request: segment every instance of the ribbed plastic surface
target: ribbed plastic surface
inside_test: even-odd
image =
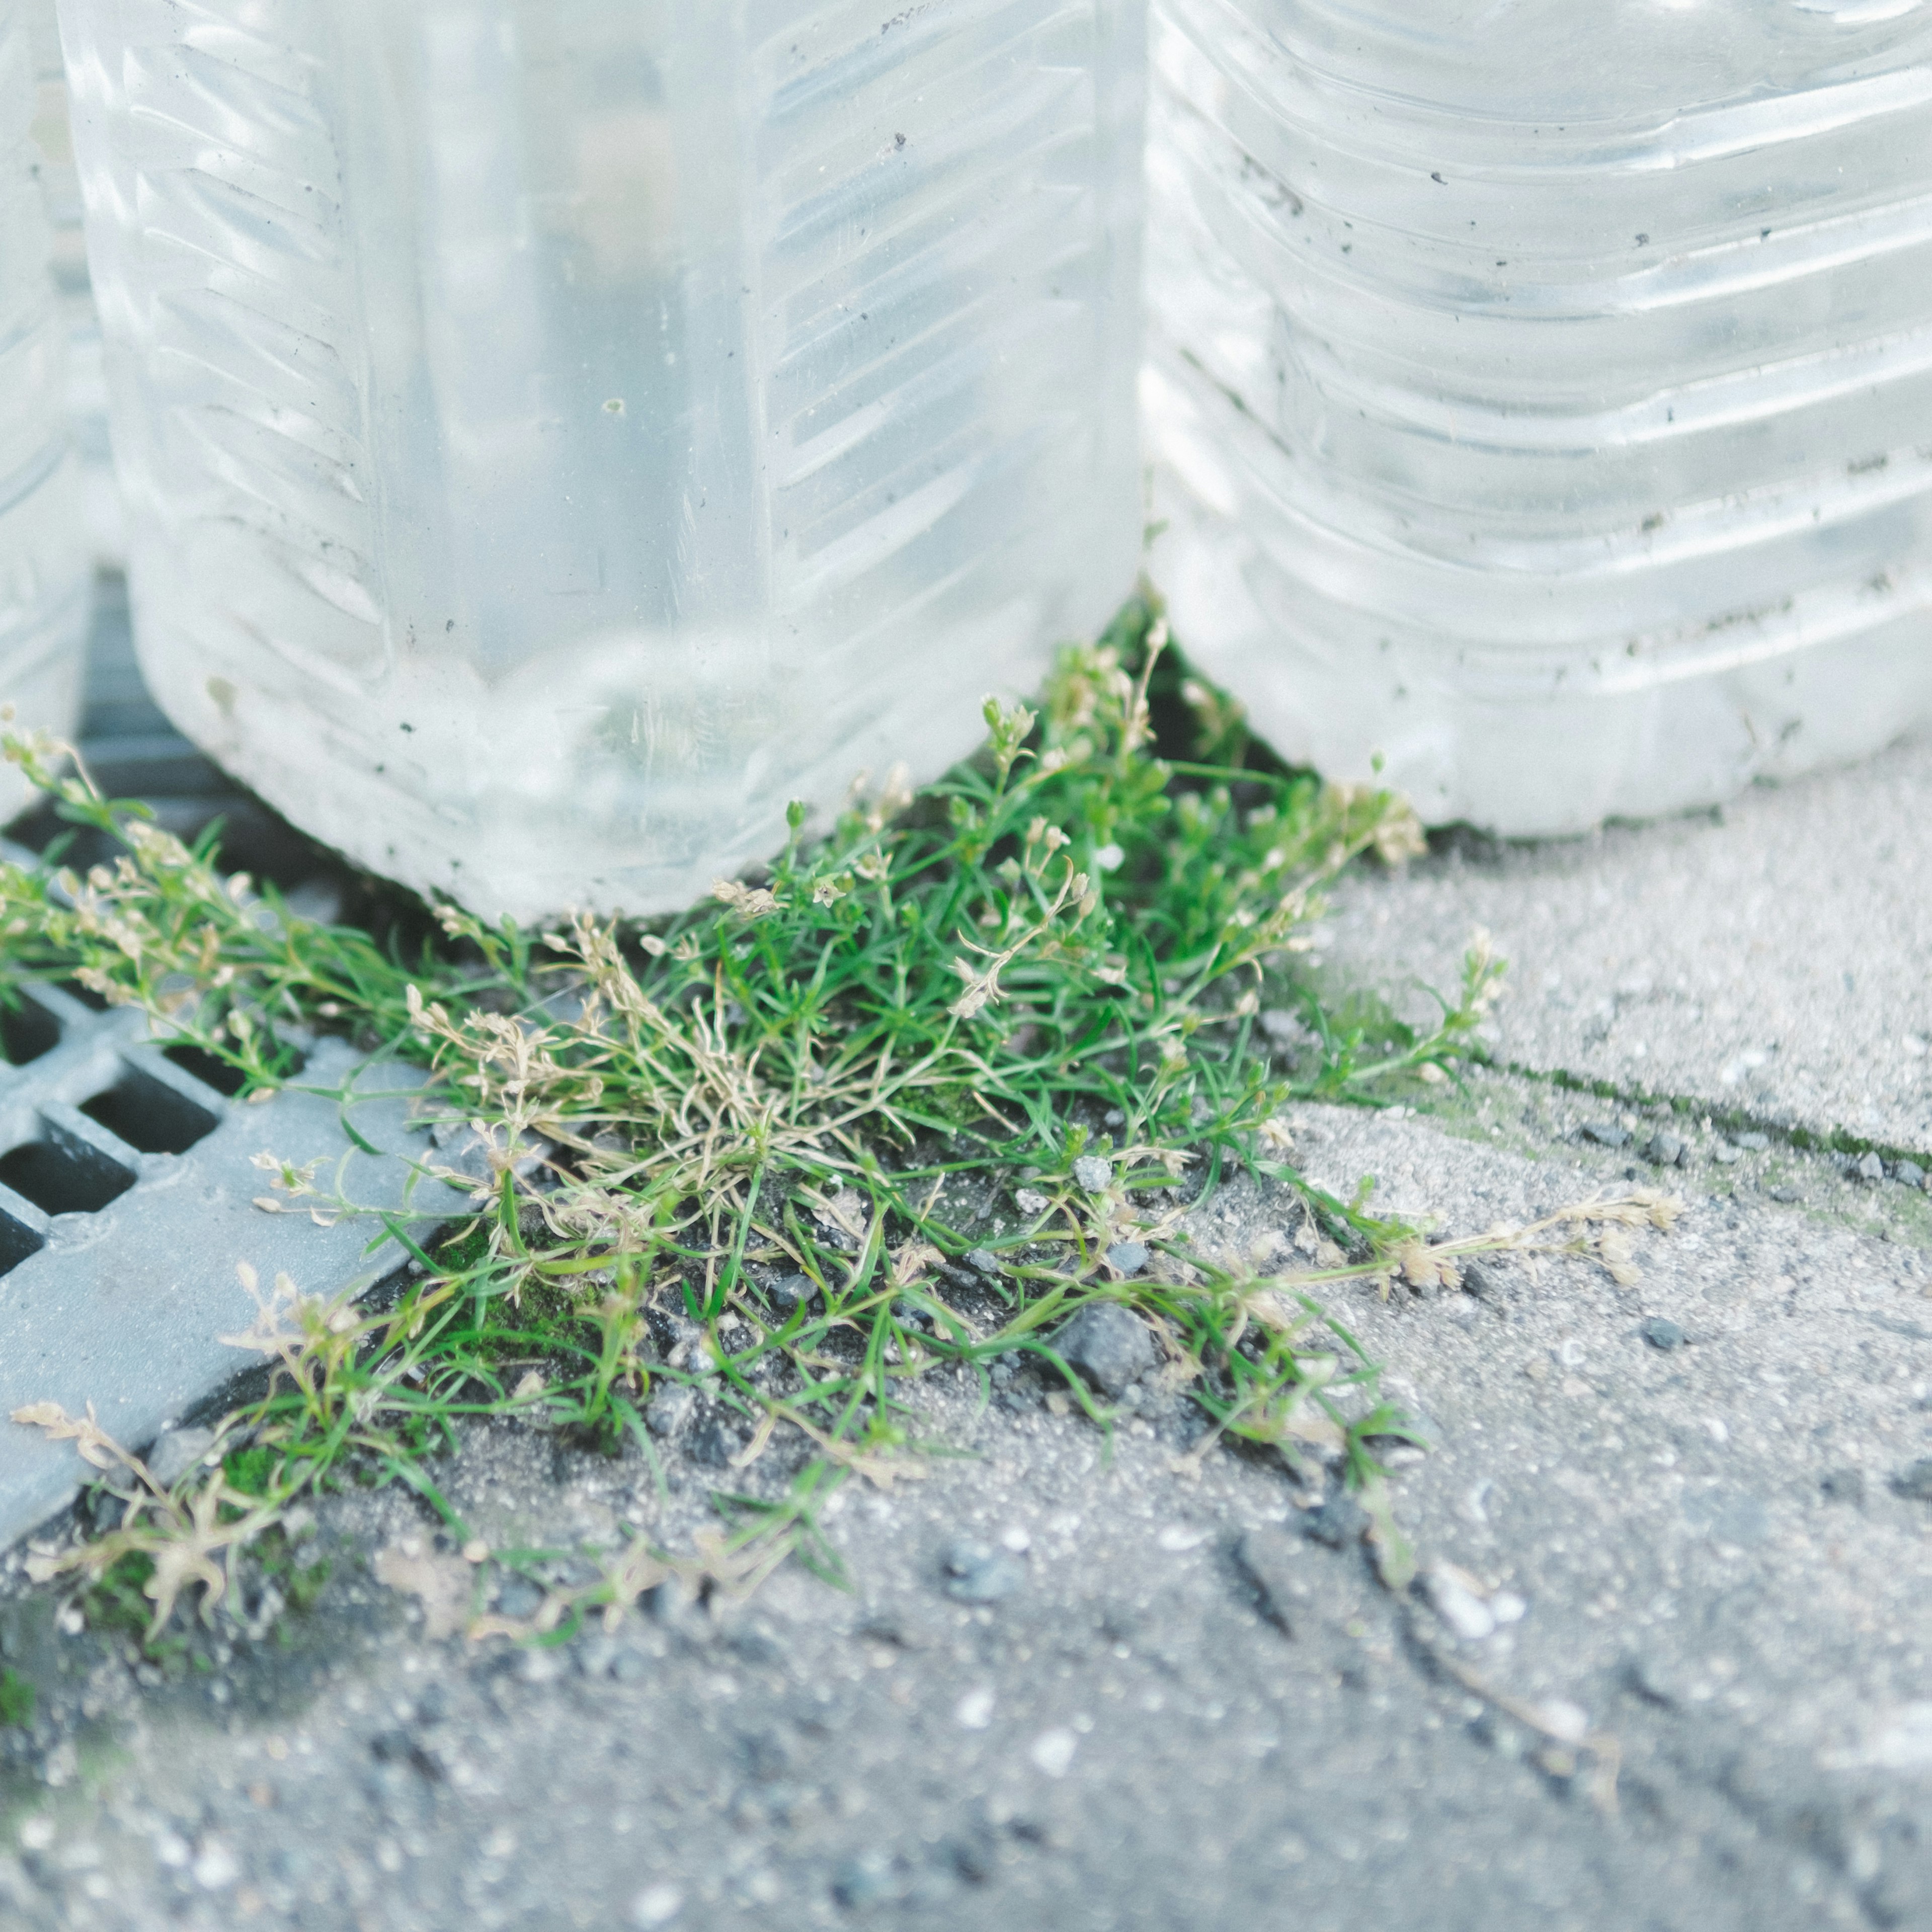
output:
[[[67,333],[67,395],[70,433],[82,467],[82,488],[88,537],[98,566],[116,570],[124,567],[125,526],[112,464],[101,340],[85,252],[81,196],[72,146],[69,106],[59,43],[55,0],[17,0],[27,20],[38,82],[35,112],[31,130],[40,180],[52,231],[52,269]]]
[[[934,774],[978,740],[982,694],[1034,683],[1054,644],[1097,626],[1132,586],[1142,514],[1133,408],[1144,37],[1136,0],[937,0],[896,10],[826,0],[62,0],[128,514],[137,630],[150,680],[182,728],[293,819],[380,872],[529,916],[577,902],[640,910],[678,904],[780,843],[789,799],[835,806],[860,770]]]
[[[26,17],[14,0],[0,0],[0,702],[14,705],[20,722],[70,735],[77,720],[92,571],[82,524],[78,466],[68,445],[64,392],[64,330],[50,272],[51,234],[28,130],[34,112],[37,66]],[[0,824],[25,802],[25,790],[10,768],[0,765]]]
[[[1719,0],[1696,6],[1544,0],[1478,8],[1446,0],[1156,0],[1150,224],[1153,356],[1145,385],[1163,514],[1174,521],[1154,556],[1188,648],[1243,695],[1280,748],[1346,776],[1366,776],[1375,752],[1432,821],[1466,818],[1510,833],[1550,833],[1720,800],[1751,779],[1859,754],[1932,718],[1932,18],[1920,4]]]

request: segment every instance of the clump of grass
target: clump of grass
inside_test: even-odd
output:
[[[1364,854],[1397,863],[1420,845],[1414,817],[1396,798],[1254,764],[1228,700],[1174,671],[1157,613],[1136,604],[1099,644],[1066,653],[1038,711],[988,704],[986,751],[917,796],[892,777],[814,838],[796,808],[787,849],[756,879],[721,882],[706,905],[648,926],[580,916],[540,934],[438,908],[447,944],[410,959],[362,933],[297,917],[271,889],[220,874],[212,840],[188,846],[59,768],[62,748],[16,736],[6,748],[74,823],[119,844],[111,866],[0,869],[0,996],[28,980],[74,979],[226,1064],[263,1096],[290,1078],[309,1033],[331,1028],[432,1067],[441,1117],[470,1123],[490,1162],[468,1224],[440,1238],[394,1216],[384,1226],[412,1264],[380,1305],[326,1304],[285,1280],[262,1290],[249,1346],[272,1366],[268,1391],[222,1425],[226,1461],[182,1495],[164,1492],[113,1446],[82,1440],[132,1480],[121,1526],[40,1567],[98,1577],[141,1558],[157,1631],[189,1583],[220,1596],[236,1557],[304,1494],[352,1469],[412,1485],[460,1529],[434,1475],[464,1418],[524,1414],[614,1452],[628,1440],[654,1456],[644,1407],[665,1384],[691,1384],[742,1431],[712,1573],[741,1582],[790,1554],[836,1574],[815,1513],[850,1475],[886,1482],[923,1438],[916,1384],[934,1370],[1036,1358],[1103,1426],[1112,1417],[1055,1350],[1060,1324],[1094,1300],[1119,1301],[1151,1324],[1171,1382],[1203,1411],[1208,1432],[1274,1447],[1293,1465],[1315,1444],[1378,1497],[1377,1441],[1403,1432],[1368,1360],[1319,1292],[1350,1276],[1454,1272],[1454,1257],[1301,1179],[1278,1116],[1294,1097],[1383,1103],[1465,1056],[1502,969],[1480,946],[1434,1028],[1418,1031],[1358,1002],[1344,1024],[1299,964],[1327,884]],[[1185,1214],[1237,1172],[1269,1176],[1299,1191],[1312,1265],[1268,1278],[1190,1244]],[[664,1560],[640,1545],[548,1613],[620,1609]],[[284,1210],[352,1210],[264,1150]],[[790,1478],[754,1496],[754,1469],[778,1442],[789,1446]],[[1159,755],[1156,716],[1193,723],[1189,758]],[[1262,1022],[1286,1013],[1298,1046],[1284,1062]]]

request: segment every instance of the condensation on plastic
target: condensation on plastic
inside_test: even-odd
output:
[[[28,138],[35,100],[35,64],[27,20],[12,0],[0,0],[0,703],[14,706],[17,725],[70,736],[77,722],[92,572],[82,527],[78,465],[70,448],[64,410],[64,331],[50,270],[50,237],[35,155]],[[27,802],[27,789],[11,767],[0,764],[0,823]]]
[[[1922,0],[1156,0],[1150,206],[1150,356],[1143,386],[1165,533],[1152,560],[1189,650],[1244,697],[1278,748],[1343,777],[1366,777],[1377,755],[1432,823],[1466,819],[1508,834],[1552,834],[1717,802],[1750,782],[1861,754],[1932,720],[1932,14]]]
[[[1144,513],[1136,417],[1144,35],[1138,0],[941,0],[905,9],[802,0],[62,0],[62,21],[124,494],[137,641],[150,684],[181,728],[298,824],[378,871],[494,914],[673,907],[782,844],[788,800],[833,810],[861,772],[932,776],[979,740],[982,695],[1034,685],[1057,641],[1092,632],[1132,587]]]

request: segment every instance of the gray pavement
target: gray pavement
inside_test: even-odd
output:
[[[1649,1094],[1684,1096],[1786,1126],[1932,1154],[1932,743],[1901,746],[1863,766],[1782,787],[1758,787],[1718,812],[1645,827],[1613,826],[1588,841],[1510,847],[1460,837],[1398,879],[1366,878],[1337,896],[1328,955],[1338,969],[1389,982],[1450,985],[1472,926],[1485,926],[1512,965],[1510,990],[1495,1016],[1498,1051],[1522,1066]]]
[[[394,1493],[334,1498],[314,1526],[333,1571],[313,1612],[223,1626],[167,1672],[59,1623],[54,1601],[13,1580],[0,1591],[0,1655],[43,1690],[33,1724],[0,1732],[0,1922],[26,1928],[864,1926],[1665,1928],[1918,1927],[1932,1916],[1932,1246],[1927,1195],[1893,1173],[1868,1181],[1804,1140],[1838,1132],[1900,1150],[1926,1144],[1925,1087],[1888,1078],[1925,1028],[1923,810],[1932,755],[1748,799],[1724,822],[1614,832],[1586,846],[1446,859],[1353,891],[1336,914],[1330,956],[1431,974],[1478,921],[1521,962],[1498,1033],[1510,1061],[1406,1118],[1304,1108],[1290,1123],[1307,1172],[1466,1234],[1634,1185],[1672,1188],[1686,1204],[1676,1229],[1638,1235],[1627,1284],[1588,1258],[1485,1262],[1457,1290],[1337,1298],[1433,1440],[1396,1471],[1394,1499],[1424,1577],[1392,1595],[1353,1532],[1274,1456],[1218,1450],[1186,1474],[1196,1424],[1153,1390],[1112,1444],[1023,1371],[982,1411],[965,1388],[934,1388],[931,1428],[966,1454],[886,1492],[854,1486],[826,1525],[855,1581],[844,1594],[791,1570],[745,1603],[662,1589],[634,1618],[549,1652],[440,1634],[434,1613],[462,1564],[419,1504]],[[449,1492],[483,1538],[565,1552],[612,1540],[626,1517],[677,1544],[710,1520],[701,1429],[672,1450],[662,1496],[641,1460],[590,1457],[531,1429],[479,1430],[446,1472]],[[1293,1233],[1294,1208],[1278,1191],[1237,1187],[1199,1214],[1202,1241],[1247,1253]],[[998,1553],[992,1601],[960,1601],[959,1539]],[[1788,1128],[1740,1148],[1724,1131],[1733,1113]],[[778,1445],[744,1480],[776,1490],[788,1467]]]

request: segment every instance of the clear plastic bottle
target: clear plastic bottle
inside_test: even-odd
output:
[[[1243,696],[1278,748],[1344,776],[1366,776],[1376,754],[1431,822],[1466,819],[1508,834],[1551,834],[1716,802],[1752,780],[1859,754],[1932,719],[1932,6],[1898,0],[1155,0],[1150,218],[1150,358],[1144,388],[1165,534],[1153,556],[1185,645]]]
[[[68,95],[60,46],[55,0],[19,0],[26,14],[38,80],[36,110],[31,132],[40,158],[40,177],[52,229],[52,269],[68,333],[67,389],[70,430],[80,461],[86,526],[98,567],[116,571],[125,565],[124,525],[111,454],[100,333],[89,280],[83,238],[82,200],[73,152]]]
[[[34,114],[36,70],[29,22],[14,0],[0,0],[0,700],[14,706],[18,724],[71,736],[78,719],[93,573],[82,523],[79,470],[70,444],[64,410],[64,329],[50,271],[50,232],[28,128]],[[12,768],[0,764],[0,822],[28,801],[28,790]]]
[[[180,727],[294,820],[376,870],[493,914],[675,906],[782,842],[788,800],[835,808],[861,771],[933,775],[979,740],[982,693],[1033,686],[1056,640],[1091,631],[1132,587],[1144,513],[1135,410],[1144,29],[1138,0],[942,0],[896,9],[825,0],[60,0],[95,288],[103,320],[143,668]]]

